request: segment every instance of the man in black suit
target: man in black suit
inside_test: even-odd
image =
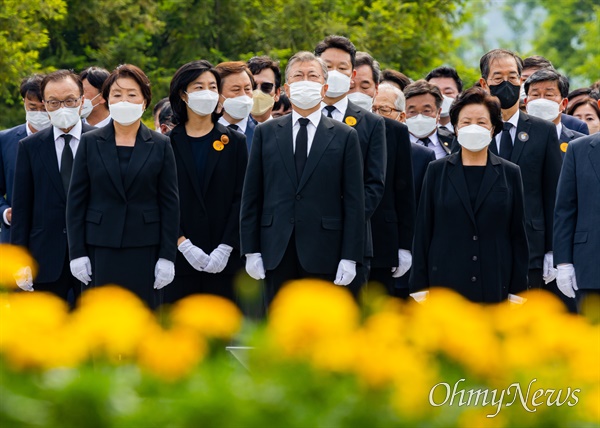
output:
[[[17,283],[21,289],[29,291],[38,290],[51,292],[66,300],[70,289],[78,292],[80,284],[71,274],[69,264],[66,227],[66,198],[74,159],[82,134],[94,128],[81,123],[80,112],[83,101],[83,86],[78,76],[67,70],[59,70],[45,76],[41,83],[41,91],[45,107],[49,114],[53,126],[45,129],[19,142],[15,174],[13,196],[13,219],[10,243],[26,247],[38,263],[39,270],[34,283],[31,266],[23,267],[19,272]]]
[[[26,122],[22,124],[0,132],[0,243],[10,243],[10,227],[12,220],[12,212],[11,203],[18,144],[24,138],[50,126],[50,119],[43,104],[40,86],[43,75],[33,75],[22,80],[20,87],[20,92],[26,112]]]
[[[520,166],[524,189],[526,230],[529,243],[529,287],[541,288],[543,283],[550,283],[556,276],[552,252],[552,233],[556,188],[561,166],[561,157],[556,128],[552,123],[520,112],[519,105],[520,77],[523,63],[520,57],[510,51],[502,49],[494,49],[483,56],[480,61],[481,76],[480,81],[481,86],[500,99],[504,129],[490,146],[490,151]]]
[[[321,105],[323,114],[328,117],[352,127],[357,131],[360,143],[364,169],[365,229],[365,245],[364,260],[360,260],[356,277],[350,288],[356,297],[362,286],[366,284],[369,278],[370,263],[373,256],[373,246],[371,224],[371,219],[383,196],[387,161],[386,156],[385,127],[383,119],[351,102],[347,95],[350,88],[351,81],[356,75],[355,65],[356,55],[356,49],[350,40],[341,36],[329,36],[315,46],[315,54],[326,63],[328,70],[328,89]]]
[[[527,97],[525,98],[526,108],[529,115],[541,118],[552,122],[556,127],[562,157],[564,157],[568,145],[571,140],[584,136],[584,134],[567,128],[561,121],[562,112],[566,109],[568,102],[567,96],[569,87],[567,79],[553,69],[541,69],[532,74],[526,81],[524,86]]]
[[[410,141],[407,126],[383,115],[385,125],[387,160],[385,187],[384,194],[371,219],[373,246],[374,255],[371,261],[370,281],[378,282],[386,286],[388,292],[393,296],[395,279],[404,275],[411,266],[412,259],[411,252],[414,229],[415,203]],[[348,98],[356,100],[355,103],[363,103],[364,108],[372,109],[374,99],[377,94],[380,70],[379,63],[372,56],[365,52],[356,52],[355,76],[352,81]]]
[[[256,128],[243,189],[240,220],[242,254],[246,255],[246,270],[251,277],[258,279],[266,278],[267,304],[271,301],[282,285],[288,280],[310,277],[325,279],[344,286],[349,285],[356,275],[356,263],[363,259],[364,235],[356,232],[364,229],[364,201],[362,160],[356,131],[320,114],[320,102],[326,91],[327,66],[310,52],[300,52],[290,58],[286,70],[285,90],[293,106],[292,114],[268,121]]]
[[[442,94],[438,87],[424,80],[419,80],[405,87],[404,92],[406,103],[406,122],[410,135],[411,142],[417,144],[430,148],[435,152],[436,159],[440,159],[450,154],[454,138],[454,134],[446,129],[438,128],[442,108],[443,98]]]

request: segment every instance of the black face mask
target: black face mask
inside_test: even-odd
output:
[[[502,109],[508,109],[515,105],[515,103],[519,100],[520,90],[520,86],[516,86],[512,84],[508,81],[504,81],[498,85],[489,85],[491,95],[496,96],[500,100]]]

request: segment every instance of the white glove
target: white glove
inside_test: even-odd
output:
[[[246,254],[246,265],[245,267],[246,271],[253,279],[258,280],[265,278],[265,270],[262,258],[260,253],[253,253],[251,254]]]
[[[339,263],[334,284],[338,285],[347,286],[352,282],[356,275],[356,262],[348,260],[342,259]]]
[[[409,270],[412,265],[412,256],[410,251],[403,249],[398,249],[398,257],[399,263],[398,267],[392,267],[392,277],[398,278],[402,276]]]
[[[554,266],[553,261],[553,252],[549,252],[544,255],[543,268],[543,277],[545,284],[547,284],[555,279],[557,275],[557,270]]]
[[[566,296],[572,298],[576,298],[575,291],[578,290],[575,271],[573,264],[562,264],[558,266],[557,285],[560,291]]]
[[[91,263],[89,257],[85,256],[70,261],[70,269],[73,276],[81,282],[87,285],[91,280],[92,270]]]
[[[422,303],[427,299],[429,295],[429,291],[428,290],[424,290],[426,291],[423,291],[412,293],[410,295],[415,301],[421,304]]]
[[[202,271],[206,268],[210,261],[210,257],[201,249],[193,244],[189,239],[185,239],[178,247],[178,249],[186,259],[191,266],[198,271]]]
[[[517,295],[511,294],[509,292],[508,297],[508,301],[509,301],[511,305],[523,305],[527,300],[527,298],[524,298]]]
[[[226,266],[228,262],[229,257],[233,249],[232,247],[225,244],[220,244],[217,248],[212,251],[209,257],[209,261],[204,270],[205,272],[210,273],[220,273]]]
[[[17,284],[19,288],[25,291],[30,291],[30,292],[34,291],[31,267],[29,266],[24,266],[17,271],[14,275]]]
[[[155,276],[154,289],[160,289],[171,283],[174,279],[175,273],[174,262],[161,258],[159,258],[155,266]]]

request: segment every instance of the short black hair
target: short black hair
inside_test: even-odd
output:
[[[598,100],[594,99],[590,97],[586,97],[581,99],[577,101],[567,108],[566,114],[573,116],[578,108],[585,106],[590,106],[595,112],[600,121],[600,108],[598,104]]]
[[[221,92],[221,78],[220,74],[210,62],[206,60],[197,60],[188,63],[182,66],[177,70],[172,79],[170,85],[169,99],[171,107],[178,123],[186,123],[188,119],[187,105],[181,97],[186,90],[189,84],[206,72],[211,73],[215,78],[219,93]],[[213,111],[212,117],[214,122],[219,119]]]
[[[355,68],[365,65],[369,66],[372,72],[372,77],[374,82],[376,86],[379,85],[380,76],[381,72],[379,62],[374,59],[371,55],[366,52],[359,51],[356,53]]]
[[[22,80],[20,86],[20,94],[23,99],[30,99],[35,98],[40,101],[44,100],[43,99],[41,89],[41,83],[45,75],[39,74],[34,74],[23,79]]]
[[[278,110],[283,106],[284,111],[291,109],[291,103],[289,99],[285,93],[285,91],[281,91],[279,98],[279,100],[275,102],[273,107],[272,110]]]
[[[398,71],[390,69],[386,69],[381,72],[380,83],[387,81],[392,83],[396,85],[403,91],[405,87],[412,83],[410,78],[404,74]]]
[[[551,62],[544,57],[537,55],[536,55],[525,58],[523,61],[523,69],[534,68],[542,69],[545,68],[554,68]]]
[[[550,82],[556,82],[562,98],[567,98],[569,91],[569,84],[567,79],[563,76],[553,69],[548,68],[544,68],[536,71],[525,81],[524,86],[525,93],[528,94],[529,89],[532,83],[536,83],[549,81]]]
[[[589,96],[591,91],[592,91],[591,87],[585,87],[583,88],[579,88],[572,91],[568,94],[567,98],[570,99],[580,96],[585,95],[585,96]]]
[[[489,74],[490,68],[490,64],[492,60],[504,57],[510,57],[514,58],[517,66],[519,76],[521,76],[523,68],[523,61],[517,54],[512,51],[505,49],[493,49],[482,56],[480,60],[480,67],[481,77],[486,80]]]
[[[353,70],[356,65],[356,48],[354,44],[347,38],[342,36],[336,35],[330,35],[316,45],[314,53],[319,58],[325,50],[332,48],[336,48],[346,52],[350,55],[351,63]]]
[[[172,126],[177,124],[176,122],[176,118],[174,114],[169,101],[167,101],[163,106],[160,111],[158,117],[159,124],[162,125],[164,124]]]
[[[152,113],[153,118],[155,118],[160,112],[164,106],[165,104],[169,103],[169,99],[170,98],[166,97],[158,101],[153,108]]]
[[[107,69],[93,66],[85,69],[79,73],[79,76],[82,81],[87,79],[88,83],[95,88],[101,93],[103,85],[110,75]]]
[[[478,87],[472,87],[459,94],[451,106],[449,112],[451,122],[456,131],[460,112],[465,106],[475,104],[484,105],[487,109],[490,115],[490,119],[493,127],[493,135],[495,136],[503,130],[502,112],[500,103],[497,97],[491,96],[485,89]]]
[[[137,66],[130,64],[123,64],[116,67],[111,73],[104,83],[102,90],[102,97],[109,103],[109,98],[110,90],[113,84],[115,84],[118,79],[123,78],[132,78],[140,88],[141,93],[144,99],[146,108],[151,104],[152,96],[150,81],[145,73]]]
[[[450,78],[454,80],[456,84],[458,92],[462,92],[463,88],[463,83],[459,76],[457,72],[454,68],[447,66],[440,66],[430,71],[425,78],[426,81],[430,81],[433,78]]]
[[[66,79],[72,79],[76,83],[78,87],[80,92],[80,96],[82,96],[84,92],[83,87],[81,80],[78,75],[71,70],[62,69],[55,71],[44,76],[41,82],[40,87],[42,98],[44,95],[45,88],[49,82],[55,82]]]
[[[248,59],[247,65],[253,75],[259,74],[262,71],[266,69],[270,69],[273,71],[275,78],[275,91],[281,87],[281,71],[278,62],[274,60],[267,56],[259,56],[251,58],[249,61]]]
[[[441,107],[443,100],[443,95],[438,87],[422,79],[407,86],[403,91],[407,102],[410,98],[421,95],[430,94],[434,97],[437,110]]]

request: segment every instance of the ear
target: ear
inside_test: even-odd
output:
[[[290,85],[287,83],[285,83],[284,86],[284,91],[288,98],[290,98]]]
[[[441,112],[442,111],[441,106],[438,110],[436,117],[436,123],[439,123]]]
[[[281,89],[282,88],[277,88],[275,92],[274,99],[275,102],[278,102],[280,97]]]
[[[568,104],[568,99],[564,97],[559,105],[559,112],[561,113],[565,111]]]
[[[528,101],[528,98],[527,97],[523,100],[525,105],[527,105]]]
[[[356,69],[353,69],[352,72],[351,77],[351,79],[352,81],[355,77],[357,73]]]
[[[479,82],[482,88],[489,91],[489,88],[486,81],[482,76],[479,80]]]
[[[402,111],[404,112],[400,112],[399,119],[400,122],[405,123],[406,121],[406,112]]]
[[[328,84],[325,83],[322,88],[321,93],[322,98],[324,98],[326,95],[326,93],[328,89]]]
[[[83,95],[82,94],[79,108],[79,113],[81,113],[81,110],[83,107],[85,99],[85,96]]]

